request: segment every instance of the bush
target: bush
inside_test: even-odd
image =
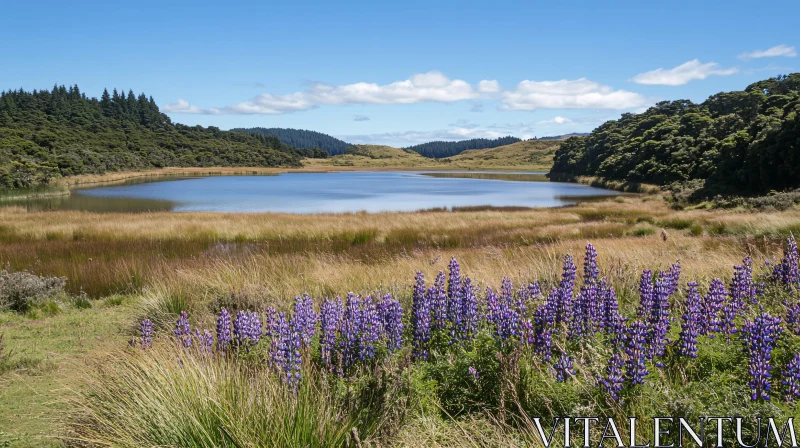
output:
[[[27,312],[32,306],[43,303],[63,293],[66,283],[66,277],[42,277],[23,271],[10,273],[4,269],[0,274],[0,311],[10,310],[17,312]]]

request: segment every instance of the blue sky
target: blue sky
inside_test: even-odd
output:
[[[766,2],[708,1],[664,2],[622,1],[592,2],[545,2],[541,1],[267,2],[44,2],[34,1],[8,2],[0,9],[0,89],[52,87],[53,83],[79,85],[88,95],[99,96],[105,86],[151,94],[175,122],[224,128],[261,126],[311,129],[337,136],[353,143],[377,143],[403,146],[435,139],[450,140],[511,135],[524,138],[587,131],[624,112],[641,110],[659,100],[688,98],[697,102],[718,91],[737,90],[756,80],[800,70],[796,49],[800,46],[800,1]]]

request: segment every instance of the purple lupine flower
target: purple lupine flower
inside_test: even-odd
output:
[[[742,274],[745,286],[745,295],[751,304],[755,304],[757,301],[757,297],[763,294],[760,287],[755,282],[753,278],[753,260],[750,256],[746,256],[742,262],[742,268],[743,266]]]
[[[734,273],[729,290],[730,298],[729,302],[733,310],[740,315],[744,313],[745,299],[750,299],[751,286],[746,279],[745,267],[737,264],[734,268]]]
[[[698,286],[697,282],[689,282],[687,285],[687,296],[684,313],[682,317],[679,348],[678,349],[680,355],[692,358],[697,358],[697,337],[698,333],[699,319],[701,312],[701,298],[697,290]]]
[[[670,279],[668,274],[661,270],[657,279],[653,292],[652,308],[648,320],[648,335],[647,339],[650,349],[648,355],[648,359],[652,359],[663,356],[665,347],[668,342],[666,336],[670,326],[671,321],[669,307],[669,298]],[[661,361],[656,360],[656,366],[662,367]]]
[[[792,360],[786,367],[786,370],[784,371],[782,383],[786,387],[785,397],[787,401],[794,401],[800,397],[800,354],[795,354]]]
[[[501,293],[500,297],[495,296],[491,289],[487,287],[487,309],[490,309],[488,304],[491,300],[497,303],[493,312],[487,320],[495,325],[495,335],[502,341],[519,335],[519,325],[520,317],[519,313],[516,309],[513,296],[513,286],[509,277],[505,277],[502,282]]]
[[[703,299],[701,316],[699,334],[708,334],[710,338],[714,337],[713,333],[717,333],[722,331],[722,322],[720,314],[722,310],[725,300],[728,294],[724,284],[721,280],[715,278],[712,281],[707,294]]]
[[[578,338],[592,335],[594,331],[594,317],[597,307],[596,303],[597,299],[597,286],[593,281],[583,286],[580,293],[574,303],[570,319],[568,336],[571,338]]]
[[[255,312],[248,312],[248,320],[249,326],[247,330],[247,336],[250,345],[254,345],[259,342],[262,334],[262,323],[257,313]]]
[[[443,271],[439,271],[435,279],[433,287],[428,289],[429,301],[433,315],[431,325],[431,329],[438,330],[443,330],[447,328],[448,308],[447,293],[445,287],[445,276]]]
[[[666,276],[667,282],[668,296],[674,294],[678,289],[681,270],[681,266],[680,261],[676,261],[675,263],[671,265]]]
[[[286,374],[286,382],[296,390],[298,385],[302,378],[302,357],[301,353],[302,341],[302,333],[303,329],[299,328],[295,315],[289,322],[288,328],[289,332],[285,336],[286,340],[283,344],[286,351],[285,357],[286,361],[284,369]]]
[[[554,365],[556,379],[559,383],[568,381],[572,376],[576,373],[573,368],[574,360],[569,356],[563,353],[562,353],[559,358]]]
[[[556,326],[555,330],[557,330],[561,323],[568,320],[572,308],[571,297],[566,296],[563,289],[559,287],[560,288],[552,288],[550,293],[545,301],[545,302],[549,307],[552,313],[554,322]]]
[[[148,319],[144,319],[141,323],[140,328],[140,334],[141,348],[145,349],[149,348],[152,344],[153,326],[152,322]]]
[[[637,310],[637,317],[648,318],[651,312],[653,305],[653,282],[652,280],[653,274],[651,270],[643,270],[640,279],[640,285],[639,289],[640,293],[640,304]]]
[[[534,352],[542,357],[545,362],[549,362],[552,355],[552,327],[554,323],[554,318],[551,304],[546,303],[539,306],[534,313],[533,322],[533,334],[532,339],[528,342],[533,344]]]
[[[770,400],[770,394],[771,386],[770,381],[772,368],[771,363],[771,353],[776,344],[782,330],[780,326],[781,319],[777,317],[772,317],[768,312],[764,312],[752,321],[745,322],[742,331],[745,347],[749,357],[749,372],[751,376],[750,386],[751,390],[751,400],[755,401],[759,399]]]
[[[332,372],[334,368],[334,355],[336,351],[336,346],[337,334],[340,329],[344,308],[343,302],[340,297],[336,297],[336,299],[330,300],[326,298],[323,302],[320,311],[320,356],[327,369]]]
[[[302,365],[301,346],[302,348],[302,331],[299,327],[295,316],[287,320],[285,313],[279,313],[276,320],[278,332],[276,336],[277,342],[275,353],[271,353],[274,365],[281,373],[284,383],[288,384],[295,392],[302,377],[301,369]]]
[[[574,291],[576,272],[576,267],[573,259],[571,255],[567,254],[564,258],[564,264],[562,274],[562,278],[560,286],[563,292],[563,300],[570,304]]]
[[[250,314],[247,312],[239,310],[237,313],[233,323],[233,329],[234,341],[237,347],[244,347],[248,342],[250,334],[250,324],[249,320]]]
[[[296,297],[294,307],[294,318],[301,337],[302,347],[305,348],[309,347],[315,333],[317,320],[317,316],[313,309],[313,301],[309,295],[304,293],[302,297]]]
[[[774,265],[773,270],[773,276],[776,282],[783,284],[788,288],[793,287],[800,287],[800,268],[798,265],[800,258],[798,254],[798,247],[794,237],[791,233],[784,248],[784,256],[781,262]]]
[[[378,313],[377,308],[370,295],[362,299],[361,321],[362,329],[359,341],[359,359],[363,361],[374,358],[375,352],[375,345],[380,340],[383,329],[382,322]]]
[[[627,347],[629,330],[626,323],[627,319],[617,313],[610,325],[611,345],[614,350],[623,350]]]
[[[195,336],[198,341],[200,351],[204,354],[208,354],[212,353],[213,349],[214,341],[214,337],[212,333],[205,328],[202,332],[198,329],[195,329]]]
[[[475,295],[473,286],[470,278],[466,277],[461,284],[461,291],[460,296],[461,300],[461,304],[459,308],[459,317],[455,328],[454,339],[460,341],[464,342],[472,340],[478,332],[478,310],[477,299]]]
[[[460,318],[461,313],[460,309],[461,305],[461,296],[462,292],[460,267],[454,256],[451,259],[448,268],[449,273],[447,283],[446,295],[447,305],[447,318],[453,326],[457,326],[457,322]]]
[[[795,302],[795,303],[787,305],[787,309],[785,321],[787,327],[792,334],[800,336],[800,302]]]
[[[619,352],[615,351],[609,359],[605,372],[605,376],[598,379],[598,384],[603,387],[613,400],[619,400],[619,392],[621,391],[623,383],[623,375],[622,370],[624,362],[622,357]]]
[[[541,289],[540,284],[537,280],[528,285],[527,290],[527,298],[530,300],[536,300],[541,294]]]
[[[287,338],[290,333],[289,324],[284,313],[275,313],[270,325],[267,326],[269,334],[271,338],[269,349],[269,364],[283,373],[285,378],[286,368],[289,361],[287,358],[287,350],[289,342]],[[234,322],[234,329],[237,321],[239,316],[237,312],[237,318]],[[235,342],[240,338],[234,337]]]
[[[390,354],[394,352],[402,349],[403,343],[403,338],[404,326],[402,322],[402,318],[403,310],[399,300],[393,298],[391,294],[386,294],[378,304],[378,310],[382,326],[382,333],[386,341],[387,350]]]
[[[232,340],[231,329],[231,320],[229,312],[224,308],[223,308],[217,318],[216,327],[217,351],[223,351],[227,350]]]
[[[608,285],[606,280],[604,277],[600,282],[598,289],[598,297],[597,301],[600,308],[599,318],[597,319],[600,328],[604,329],[608,333],[612,332],[614,323],[618,317],[618,311],[619,307],[615,290],[612,286]]]
[[[645,345],[647,330],[647,325],[643,322],[638,320],[631,323],[628,329],[626,349],[626,377],[631,381],[632,385],[644,384],[644,379],[649,373],[646,367],[646,361],[647,349]]]
[[[176,322],[176,326],[173,333],[181,342],[184,347],[187,348],[192,346],[192,341],[190,325],[187,312],[182,311],[179,318]]]
[[[428,360],[428,344],[430,340],[431,318],[431,306],[425,291],[424,274],[418,271],[415,278],[415,285],[412,298],[412,316],[413,346],[412,355],[416,359]]]
[[[729,300],[722,306],[720,321],[720,332],[724,334],[727,342],[730,343],[731,336],[739,331],[736,325],[737,308],[733,300]]]
[[[361,349],[361,337],[363,330],[361,303],[360,297],[350,292],[347,296],[340,333],[340,349],[342,353],[342,374],[346,371],[360,359],[362,354]]]
[[[479,373],[473,366],[469,366],[468,369],[468,374],[475,379],[477,379],[480,377]]]
[[[500,318],[500,300],[493,290],[491,286],[487,286],[485,294],[485,299],[486,303],[485,308],[485,317],[487,322],[495,325],[499,322]]]
[[[599,275],[599,270],[597,264],[597,252],[595,248],[591,243],[587,243],[585,248],[584,271],[584,282],[587,283],[593,282],[598,280]]]

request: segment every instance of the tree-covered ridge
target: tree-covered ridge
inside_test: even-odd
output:
[[[324,150],[330,155],[346,154],[350,144],[326,134],[314,131],[288,128],[268,128],[257,127],[253,128],[237,128],[231,129],[232,131],[243,132],[258,135],[273,136],[278,138],[283,143],[296,148],[312,149],[317,148]]]
[[[514,137],[508,136],[495,139],[485,139],[483,138],[459,141],[435,141],[412,146],[406,148],[414,151],[425,157],[434,158],[444,158],[456,155],[468,150],[494,148],[520,142],[521,139]]]
[[[140,94],[104,91],[100,99],[88,97],[76,85],[71,87],[55,86],[50,90],[26,92],[21,89],[0,93],[0,188],[27,188],[45,184],[53,177],[172,166],[181,167],[239,166],[298,166],[302,157],[320,156],[319,152],[296,149],[282,143],[275,137],[250,135],[222,130],[215,127],[187,126],[174,123],[160,111],[153,98]]]
[[[666,185],[677,182],[691,181],[698,189],[696,197],[720,194],[755,194],[792,189],[800,186],[800,72],[769,79],[751,84],[746,90],[715,94],[699,105],[686,100],[660,102],[641,114],[623,114],[619,120],[606,122],[586,137],[571,138],[563,142],[556,154],[551,174],[555,177],[585,175],[636,182],[642,182]]]

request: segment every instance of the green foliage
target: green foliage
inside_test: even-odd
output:
[[[606,122],[588,136],[567,139],[556,153],[552,174],[558,176],[598,176],[603,178],[663,185],[690,183],[690,188],[679,188],[681,198],[696,200],[721,194],[747,195],[767,193],[772,190],[781,191],[800,187],[800,91],[800,72],[754,83],[742,91],[718,93],[699,105],[686,100],[660,102],[641,114],[624,113],[619,120]]]
[[[508,136],[495,139],[475,139],[460,141],[434,141],[404,148],[416,152],[425,157],[434,158],[444,158],[456,155],[468,150],[493,148],[507,145],[523,141],[515,137]]]
[[[297,148],[313,150],[315,149],[321,152],[309,157],[324,158],[328,155],[337,155],[346,153],[350,144],[330,136],[326,134],[314,131],[288,128],[266,128],[257,127],[253,128],[237,128],[231,129],[231,131],[242,132],[257,135],[272,136],[276,137],[284,144]]]
[[[0,311],[13,311],[23,313],[38,305],[45,305],[45,311],[52,308],[52,299],[58,295],[63,294],[66,283],[66,277],[42,277],[23,271],[9,273],[4,270],[0,273]]]
[[[104,91],[100,100],[86,96],[76,87],[54,86],[51,91],[45,90],[27,92],[19,90],[0,93],[0,189],[30,188],[46,184],[54,177],[84,174],[101,174],[109,171],[138,170],[171,166],[181,167],[240,166],[298,166],[302,157],[320,155],[318,151],[298,150],[282,143],[275,137],[223,131],[215,127],[188,126],[172,123],[169,117],[161,113],[153,99],[141,94],[137,97],[130,90],[127,94]]]

